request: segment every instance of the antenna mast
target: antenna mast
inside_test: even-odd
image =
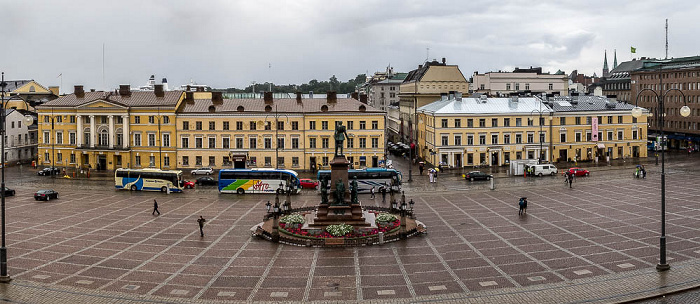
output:
[[[429,59],[429,47],[426,47],[426,57],[425,61],[427,62]]]
[[[665,42],[665,59],[668,59],[668,19],[666,19],[665,24],[666,39]]]

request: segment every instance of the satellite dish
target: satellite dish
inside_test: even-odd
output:
[[[25,125],[27,125],[28,126],[33,124],[34,122],[34,118],[30,115],[25,115],[24,117],[24,121]]]

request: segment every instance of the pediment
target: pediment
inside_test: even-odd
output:
[[[110,101],[99,99],[81,105],[76,108],[83,109],[88,109],[86,108],[93,109],[126,109],[127,107],[123,105]]]

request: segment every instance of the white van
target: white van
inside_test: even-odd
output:
[[[532,165],[534,172],[533,174],[537,176],[549,175],[553,176],[557,174],[557,169],[554,165],[550,164],[540,164],[538,165]]]

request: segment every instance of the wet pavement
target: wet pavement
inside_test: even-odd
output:
[[[672,154],[667,165],[667,223],[669,272],[659,274],[653,269],[658,261],[660,168],[647,162],[647,179],[633,179],[634,163],[616,163],[611,166],[585,166],[592,176],[576,179],[572,189],[564,185],[562,176],[525,178],[494,171],[496,190],[489,190],[490,182],[465,182],[457,171],[441,173],[437,183],[427,183],[427,176],[418,176],[416,166],[409,184],[405,162],[394,160],[396,168],[403,169],[407,199],[414,199],[417,218],[428,226],[428,235],[386,245],[338,249],[297,247],[276,244],[250,237],[249,228],[262,220],[265,203],[275,197],[267,195],[219,195],[214,187],[193,189],[181,194],[144,193],[113,190],[113,181],[108,173],[85,180],[39,177],[29,170],[7,169],[8,186],[17,190],[17,196],[7,198],[8,265],[12,283],[0,286],[4,299],[20,302],[50,302],[51,296],[77,303],[138,302],[309,301],[356,301],[506,303],[623,302],[699,285],[700,259],[699,187],[700,175],[694,169],[700,162],[700,158]],[[58,200],[35,202],[31,196],[38,188],[53,188],[61,192]],[[317,205],[319,197],[313,190],[293,197],[293,207]],[[517,198],[528,196],[528,215],[518,216]],[[196,219],[201,215],[207,219],[204,238],[200,238]],[[161,216],[151,215],[153,198],[159,200]],[[382,205],[380,197],[371,201],[367,195],[361,197],[363,204]]]

